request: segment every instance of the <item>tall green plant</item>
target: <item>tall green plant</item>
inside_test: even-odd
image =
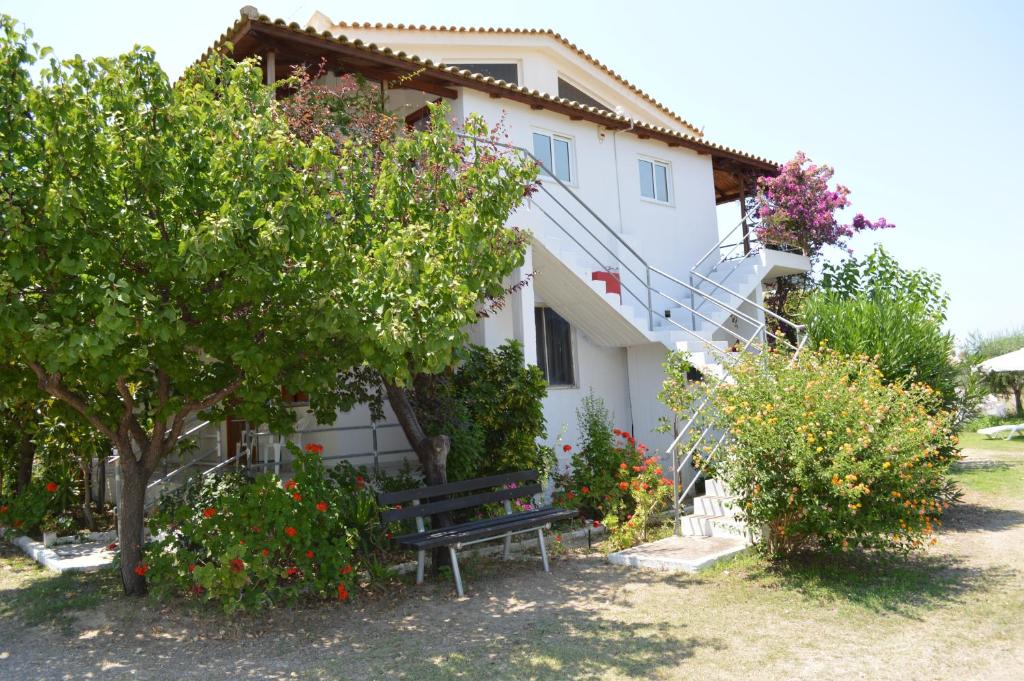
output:
[[[1018,329],[987,335],[975,333],[968,338],[964,354],[965,364],[974,373],[978,364],[988,359],[1024,348],[1024,327]],[[980,372],[981,382],[985,389],[996,395],[1013,396],[1016,417],[1024,417],[1024,404],[1022,404],[1022,392],[1024,392],[1024,372]]]
[[[883,248],[879,247],[862,262],[852,258],[839,264],[825,266],[820,288],[804,302],[803,315],[811,347],[826,346],[849,355],[864,354],[872,358],[888,382],[919,381],[928,384],[942,395],[944,407],[953,407],[957,399],[958,369],[954,361],[954,338],[943,330],[947,297],[942,293],[940,277],[924,271],[903,269]]]
[[[554,462],[551,450],[537,442],[547,436],[542,402],[547,393],[547,384],[539,368],[525,363],[521,343],[511,340],[492,350],[472,344],[465,349],[462,363],[454,370],[438,377],[427,385],[419,384],[415,397],[417,411],[429,434],[446,434],[452,439],[447,465],[449,477],[458,480],[526,469],[537,469],[543,474],[550,472]]]

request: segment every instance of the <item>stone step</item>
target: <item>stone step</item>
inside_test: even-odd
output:
[[[736,511],[729,497],[722,497],[707,495],[694,498],[694,512],[701,515],[726,517],[731,518],[736,515]]]
[[[705,479],[705,495],[716,497],[731,497],[731,494],[722,482],[715,479]]]

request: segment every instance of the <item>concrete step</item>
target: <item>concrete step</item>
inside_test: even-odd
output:
[[[694,513],[702,515],[728,517],[732,517],[736,514],[731,498],[705,495],[694,498]]]
[[[745,524],[731,517],[720,516],[720,517],[709,518],[710,536],[726,538],[745,538],[748,534],[748,530]]]
[[[705,479],[705,494],[706,496],[730,498],[732,496],[724,484],[716,479]]]

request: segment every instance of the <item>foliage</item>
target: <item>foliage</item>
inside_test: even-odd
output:
[[[982,361],[1024,348],[1024,327],[1014,330],[1006,331],[986,336],[975,332],[968,338],[964,354],[965,364],[970,372]],[[1013,396],[1017,419],[1024,418],[1024,403],[1022,403],[1022,392],[1024,392],[1024,372],[981,372],[981,383],[990,393],[998,395]]]
[[[880,370],[864,356],[850,357],[831,350],[806,350],[795,359],[775,352],[740,355],[731,370],[731,382],[705,382],[692,393],[695,400],[707,395],[715,408],[707,412],[708,425],[731,433],[727,445],[716,457],[707,459],[708,449],[699,450],[694,464],[706,475],[720,479],[736,494],[740,518],[761,533],[762,547],[772,554],[784,555],[807,549],[831,550],[858,547],[903,551],[921,547],[941,524],[940,515],[959,496],[947,475],[951,464],[959,458],[950,413],[940,410],[941,396],[926,384],[886,383]]]
[[[631,467],[625,466],[625,462],[621,462],[616,474],[619,480],[618,489],[628,495],[628,500],[623,500],[615,507],[615,511],[606,515],[603,520],[609,531],[611,548],[624,549],[649,541],[655,514],[666,506],[672,498],[672,480],[664,476],[662,467],[657,456],[646,457],[640,464]]]
[[[415,402],[418,414],[428,435],[446,434],[452,439],[447,464],[449,479],[458,480],[529,469],[536,469],[546,478],[554,463],[552,450],[536,442],[546,437],[543,400],[547,393],[547,386],[540,368],[525,363],[521,345],[513,339],[493,350],[471,345],[465,349],[462,363],[454,370],[437,376],[425,386],[421,381],[416,384]]]
[[[522,262],[525,237],[503,225],[536,176],[536,167],[497,152],[494,144],[460,141],[441,106],[433,108],[429,128],[381,140],[294,132],[255,60],[236,62],[218,52],[209,55],[172,85],[149,49],[139,48],[117,58],[51,60],[34,83],[29,70],[43,56],[5,15],[0,21],[0,192],[4,204],[0,234],[0,354],[35,374],[42,388],[80,413],[121,451],[140,453],[120,459],[126,484],[121,517],[127,536],[141,534],[143,490],[161,458],[169,452],[189,416],[225,417],[228,397],[233,416],[287,430],[294,418],[281,393],[307,392],[318,417],[325,418],[366,398],[362,382],[337,382],[349,370],[371,371],[396,384],[449,367],[481,300],[502,294],[502,278]],[[122,577],[129,593],[142,593],[145,581],[129,567],[138,561],[138,545],[125,541]],[[474,136],[488,133],[481,119],[472,119],[465,129]]]
[[[781,166],[776,176],[763,176],[758,179],[758,192],[755,200],[757,221],[755,231],[759,239],[764,243],[794,247],[814,258],[825,245],[845,247],[847,239],[865,229],[875,230],[894,227],[882,217],[873,222],[858,213],[849,224],[841,224],[835,213],[850,205],[848,189],[842,185],[828,186],[835,171],[829,166],[815,164],[802,152],[798,152],[794,158]]]
[[[27,488],[17,495],[0,496],[0,527],[9,527],[21,534],[37,534],[48,516],[63,515],[68,506],[67,496],[74,493],[67,481],[58,482],[54,480],[35,479],[31,482]]]
[[[657,456],[647,456],[648,448],[639,442],[627,431],[612,427],[610,417],[602,400],[591,392],[582,401],[577,411],[580,434],[579,446],[575,449],[570,445],[565,445],[566,451],[572,451],[571,465],[566,471],[554,475],[555,484],[554,503],[561,506],[578,509],[583,517],[603,522],[611,533],[613,546],[625,547],[646,540],[653,515],[671,496],[671,480],[665,477]],[[677,363],[680,368],[685,362]]]
[[[834,350],[850,355],[862,354],[872,357],[887,382],[916,381],[926,383],[941,394],[943,408],[956,406],[959,369],[954,362],[954,340],[952,335],[943,331],[947,298],[942,292],[940,277],[921,270],[904,270],[883,248],[879,247],[862,261],[852,258],[836,265],[825,264],[820,289],[809,296],[804,305],[803,315],[811,347],[827,346]]]
[[[374,554],[387,545],[386,530],[379,522],[379,507],[363,476],[346,464],[328,470],[323,466],[318,445],[307,445],[305,452],[291,446],[296,475],[285,483],[270,473],[251,478],[236,474],[193,479],[179,492],[164,499],[149,525],[152,533],[160,538],[147,546],[143,562],[133,568],[146,573],[157,595],[184,594],[216,602],[229,612],[239,608],[261,608],[295,601],[301,597],[346,600],[356,589],[359,569],[376,568]]]

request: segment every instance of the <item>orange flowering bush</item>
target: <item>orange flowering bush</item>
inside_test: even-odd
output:
[[[357,586],[356,567],[373,567],[374,555],[387,546],[386,529],[380,523],[377,501],[360,474],[347,464],[327,470],[320,457],[323,448],[316,445],[301,451],[292,446],[294,477],[284,483],[271,473],[249,478],[237,473],[195,480],[177,494],[165,498],[149,525],[157,540],[146,546],[143,562],[134,568],[137,574],[145,575],[156,595],[184,594],[216,602],[229,612],[241,608],[255,608],[296,601],[300,597],[346,601]]]
[[[706,475],[720,479],[736,494],[740,517],[760,534],[762,547],[776,556],[812,548],[846,550],[854,547],[907,551],[934,541],[933,535],[941,523],[940,515],[959,495],[948,476],[949,466],[959,458],[951,414],[941,409],[942,395],[924,384],[886,383],[879,369],[865,356],[850,357],[827,349],[803,352],[794,362],[791,356],[773,352],[739,355],[730,370],[731,380],[690,386],[696,399],[708,394],[715,408],[707,411],[711,426],[731,435],[711,459],[711,444],[698,451],[694,462]]]
[[[624,500],[616,507],[615,512],[605,515],[604,522],[610,534],[610,542],[613,549],[625,549],[650,540],[650,530],[654,515],[668,505],[672,495],[672,481],[665,476],[659,457],[650,455],[637,465],[629,466],[621,462],[616,474],[619,480],[618,487],[621,492],[628,495],[628,503]]]

